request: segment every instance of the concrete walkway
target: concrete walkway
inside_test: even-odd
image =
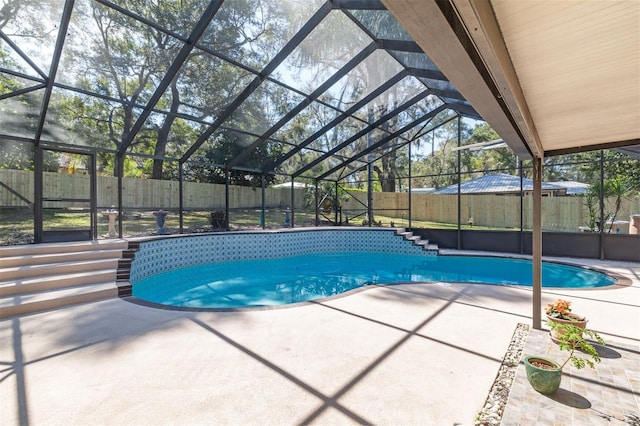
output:
[[[531,324],[531,289],[478,285],[442,284],[407,284],[372,288],[314,304],[283,309],[236,312],[183,312],[153,309],[117,299],[0,321],[0,424],[5,425],[224,425],[367,424],[390,425],[471,425],[482,408],[517,323]],[[562,297],[573,301],[574,311],[588,315],[590,328],[597,330],[609,344],[635,348],[634,356],[640,356],[640,264],[588,261],[590,265],[606,267],[633,280],[632,286],[603,290],[550,290],[543,293],[543,304]],[[639,404],[640,371],[632,371],[635,403]]]

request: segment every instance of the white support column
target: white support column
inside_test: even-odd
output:
[[[532,244],[532,258],[533,256],[532,269],[533,298],[532,305],[532,324],[534,329],[541,329],[541,314],[542,310],[541,301],[542,279],[542,167],[543,159],[534,157],[533,160],[533,221]]]

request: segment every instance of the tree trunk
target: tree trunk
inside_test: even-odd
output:
[[[164,123],[158,131],[158,135],[154,152],[154,156],[152,172],[152,179],[157,179],[159,180],[163,178],[163,170],[164,158],[166,151],[166,147],[170,130],[172,125],[174,122],[176,117],[174,114],[177,112],[179,104],[179,92],[174,81],[171,85],[172,97],[172,102],[170,111],[173,113],[166,116]]]
[[[395,192],[396,188],[396,166],[395,162],[396,156],[395,157],[395,151],[381,158],[382,164],[382,168],[374,166],[376,172],[383,192]]]

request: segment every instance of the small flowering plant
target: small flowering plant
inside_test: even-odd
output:
[[[562,299],[558,299],[552,304],[548,304],[545,310],[546,315],[552,318],[555,318],[567,320],[575,320],[569,314],[571,311],[571,307],[570,309],[571,302]]]

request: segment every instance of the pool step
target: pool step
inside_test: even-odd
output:
[[[63,288],[75,286],[81,286],[98,282],[103,282],[114,281],[114,270],[113,269],[104,269],[80,272],[56,274],[38,277],[30,277],[26,278],[0,282],[0,297],[6,297],[32,293],[36,292],[53,291]]]
[[[117,297],[117,288],[115,282],[107,282],[103,283],[94,283],[45,291],[43,292],[19,294],[7,297],[0,298],[0,319],[4,319],[16,316],[33,314],[64,307],[79,304],[98,301],[110,298]]]
[[[401,236],[404,240],[409,241],[414,245],[421,247],[425,251],[426,251],[431,255],[439,255],[439,249],[438,245],[429,243],[429,240],[422,239],[422,237],[418,235],[414,235],[413,231],[408,231],[404,228],[398,228],[396,231],[396,235]]]
[[[45,265],[59,263],[75,262],[84,260],[111,259],[119,257],[123,250],[116,250],[110,249],[108,250],[96,250],[89,252],[72,252],[60,253],[40,254],[0,257],[0,269],[23,267],[32,267],[36,265]]]
[[[0,319],[20,315],[25,315],[81,303],[85,303],[118,296],[118,288],[116,282],[118,264],[123,252],[129,246],[126,240],[101,240],[88,242],[46,244],[0,247]]]
[[[81,242],[50,243],[7,246],[0,247],[0,259],[8,257],[41,255],[46,254],[75,253],[80,253],[88,251],[105,250],[121,250],[126,249],[128,245],[128,241],[123,239],[110,239],[108,240],[100,240]]]
[[[118,262],[118,258],[107,259],[83,260],[73,260],[73,257],[66,261],[46,264],[28,265],[16,267],[4,268],[0,268],[0,274],[2,281],[21,281],[25,279],[37,277],[46,277],[81,272],[90,272],[99,269],[116,269]]]
[[[140,245],[140,241],[128,241],[128,247],[122,253],[122,257],[119,261],[118,264],[116,280],[118,291],[118,297],[127,297],[132,295],[132,286],[129,280],[130,280],[131,265],[135,257],[135,253],[139,250]]]

